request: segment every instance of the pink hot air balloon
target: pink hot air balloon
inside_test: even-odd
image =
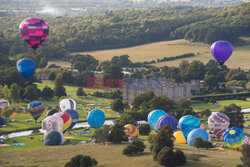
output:
[[[233,51],[233,47],[232,46],[229,42],[221,40],[219,41],[214,42],[211,46],[211,52],[213,56],[220,65],[223,65],[231,55]]]
[[[23,21],[22,21],[19,27],[20,32],[22,39],[24,39],[33,50],[36,51],[36,50],[42,43],[48,35],[49,31],[49,27],[47,23],[39,18],[29,18]]]

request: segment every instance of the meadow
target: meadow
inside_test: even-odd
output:
[[[202,61],[203,63],[207,63],[210,59],[214,59],[210,51],[210,45],[202,43],[195,42],[191,42],[183,39],[178,39],[180,40],[166,41],[151,43],[133,47],[117,49],[103,50],[87,52],[75,53],[71,55],[78,54],[89,54],[93,56],[101,62],[107,60],[111,60],[113,56],[129,55],[132,62],[137,62],[150,61],[160,59],[164,57],[170,57],[177,56],[183,54],[190,53],[194,53],[195,55],[194,57],[186,58],[184,59],[189,61],[198,60]],[[240,67],[242,69],[249,69],[249,63],[250,59],[249,54],[250,50],[250,46],[249,44],[246,46],[235,47],[232,55],[226,64],[229,68],[236,68]],[[158,67],[167,66],[178,66],[183,59],[179,59],[172,61],[160,62],[153,64]],[[249,40],[244,38],[247,42]]]

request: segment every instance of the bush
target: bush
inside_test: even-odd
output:
[[[213,144],[211,142],[207,140],[206,140],[204,141],[203,142],[202,147],[208,149],[209,148],[213,148]]]
[[[125,134],[123,130],[123,126],[120,125],[122,124],[117,123],[113,126],[112,126],[111,130],[107,138],[107,140],[113,143],[114,144],[120,144],[122,142],[126,135]]]
[[[180,150],[176,150],[176,152],[174,152],[174,155],[177,167],[178,165],[182,165],[186,163],[186,157],[182,151]]]
[[[130,156],[134,154],[137,154],[138,150],[138,149],[135,145],[131,144],[127,145],[123,150],[123,154],[125,155],[129,155]]]
[[[85,155],[86,156],[82,155],[76,155],[76,156],[71,158],[71,160],[67,163],[66,163],[64,167],[92,167],[98,163],[95,159],[90,157],[91,156]]]
[[[100,128],[95,130],[94,133],[93,138],[94,138],[96,143],[101,143],[105,144],[105,143],[107,140],[109,136],[109,133],[111,129],[110,130],[110,126],[106,125],[105,125]]]
[[[151,128],[149,124],[147,123],[143,124],[140,124],[138,127],[139,133],[142,135],[149,135],[150,131],[151,133]]]
[[[241,151],[242,155],[241,160],[242,161],[244,165],[249,167],[250,165],[250,145],[244,144],[243,143]]]
[[[195,138],[193,146],[199,149],[201,146],[202,148],[203,143],[203,139],[200,137],[196,138]]]
[[[139,153],[143,152],[146,147],[144,143],[142,143],[144,142],[138,139],[136,139],[132,141],[134,142],[130,143],[135,146],[136,146]]]
[[[77,90],[76,95],[79,96],[85,96],[86,95],[82,87],[79,87]]]
[[[160,164],[165,166],[166,167],[174,167],[176,166],[176,162],[174,154],[171,148],[167,147],[164,147],[159,153],[157,157],[157,159]]]

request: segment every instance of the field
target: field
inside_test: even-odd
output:
[[[43,144],[40,140],[42,136],[40,135],[37,137],[36,135],[34,139],[21,139],[18,141],[26,140],[30,140],[31,149],[25,149],[26,146],[19,146],[19,148],[11,149],[11,147],[0,148],[0,165],[3,166],[46,166],[50,167],[55,166],[62,166],[71,159],[70,158],[78,154],[89,155],[94,158],[98,161],[97,167],[125,167],[129,166],[134,167],[151,167],[162,166],[155,162],[152,158],[152,154],[149,149],[149,144],[146,142],[147,147],[144,152],[140,155],[129,157],[122,155],[122,150],[127,144],[123,144],[115,145],[109,144],[105,150],[105,145],[101,144],[88,143],[88,144],[67,145],[61,146],[43,146]],[[200,149],[199,150],[193,147],[190,147],[184,144],[180,145],[175,145],[175,149],[181,149],[185,154],[188,160],[185,166],[188,167],[198,167],[202,166],[211,167],[220,167],[222,166],[227,167],[231,167],[241,163],[240,159],[241,153],[238,151],[226,149],[225,151],[221,151]],[[35,146],[35,143],[39,143],[39,146]]]
[[[193,53],[197,56],[189,58],[184,59],[190,61],[195,60],[199,60],[205,63],[209,61],[209,60],[213,58],[210,52],[210,45],[201,43],[195,43],[182,39],[177,40],[157,42],[138,46],[126,48],[118,49],[104,50],[79,53],[82,54],[89,54],[95,57],[101,62],[106,60],[110,60],[114,56],[118,56],[126,54],[130,56],[130,59],[134,62],[139,62],[155,60],[165,57],[170,57],[188,53]],[[237,68],[239,67],[243,69],[249,69],[249,63],[250,59],[249,55],[250,49],[250,45],[246,45],[248,46],[238,47],[234,48],[234,52],[226,64],[230,68]],[[178,60],[163,62],[152,64],[159,67],[164,66],[178,66],[183,59]]]

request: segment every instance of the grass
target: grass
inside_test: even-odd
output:
[[[248,99],[246,101],[240,100],[225,100],[217,101],[217,103],[216,104],[206,103],[192,103],[192,106],[193,108],[196,112],[201,111],[206,109],[210,109],[212,111],[219,111],[223,109],[225,105],[226,106],[230,106],[229,105],[234,103],[235,104],[239,106],[243,109],[246,108],[250,108],[250,98],[246,98]]]
[[[123,167],[130,166],[134,167],[157,166],[162,167],[155,161],[153,161],[152,154],[149,149],[149,145],[147,141],[145,143],[147,147],[143,153],[135,156],[130,157],[122,155],[122,151],[126,145],[125,143],[123,144],[115,145],[109,144],[107,148],[102,144],[96,144],[92,143],[84,144],[70,145],[70,143],[65,144],[60,146],[44,146],[40,140],[42,137],[42,135],[35,135],[34,139],[24,138],[18,138],[17,141],[21,142],[25,142],[28,144],[25,146],[21,146],[17,147],[12,146],[3,148],[0,148],[1,153],[0,160],[0,166],[5,166],[62,166],[71,159],[70,158],[78,154],[89,155],[94,158],[98,161],[97,167]],[[187,162],[186,167],[198,167],[202,166],[211,167],[222,166],[227,167],[236,166],[237,164],[241,164],[240,157],[240,152],[233,150],[217,151],[213,150],[199,149],[182,144],[183,145],[175,145],[175,149],[179,149],[183,151],[187,158]],[[71,141],[72,142],[77,142],[88,139],[90,136],[80,136],[72,135],[77,138]],[[9,141],[10,144],[13,141]]]
[[[188,53],[193,53],[197,56],[189,58],[185,58],[185,60],[191,61],[195,60],[199,60],[205,63],[209,61],[209,60],[213,58],[210,52],[210,45],[201,43],[195,43],[183,39],[168,41],[157,42],[133,47],[118,49],[105,50],[88,52],[82,52],[78,54],[89,54],[93,56],[101,62],[106,60],[110,60],[114,56],[118,56],[126,54],[130,56],[130,60],[134,62],[139,62],[155,60],[160,59],[164,57],[170,57]],[[250,49],[249,45],[245,46],[239,47],[234,48],[234,52],[230,58],[225,64],[230,68],[236,68],[240,67],[242,69],[249,69],[249,53]],[[178,66],[183,59],[178,60],[163,62],[152,64],[159,67],[166,66]],[[73,55],[77,53],[73,53]]]

